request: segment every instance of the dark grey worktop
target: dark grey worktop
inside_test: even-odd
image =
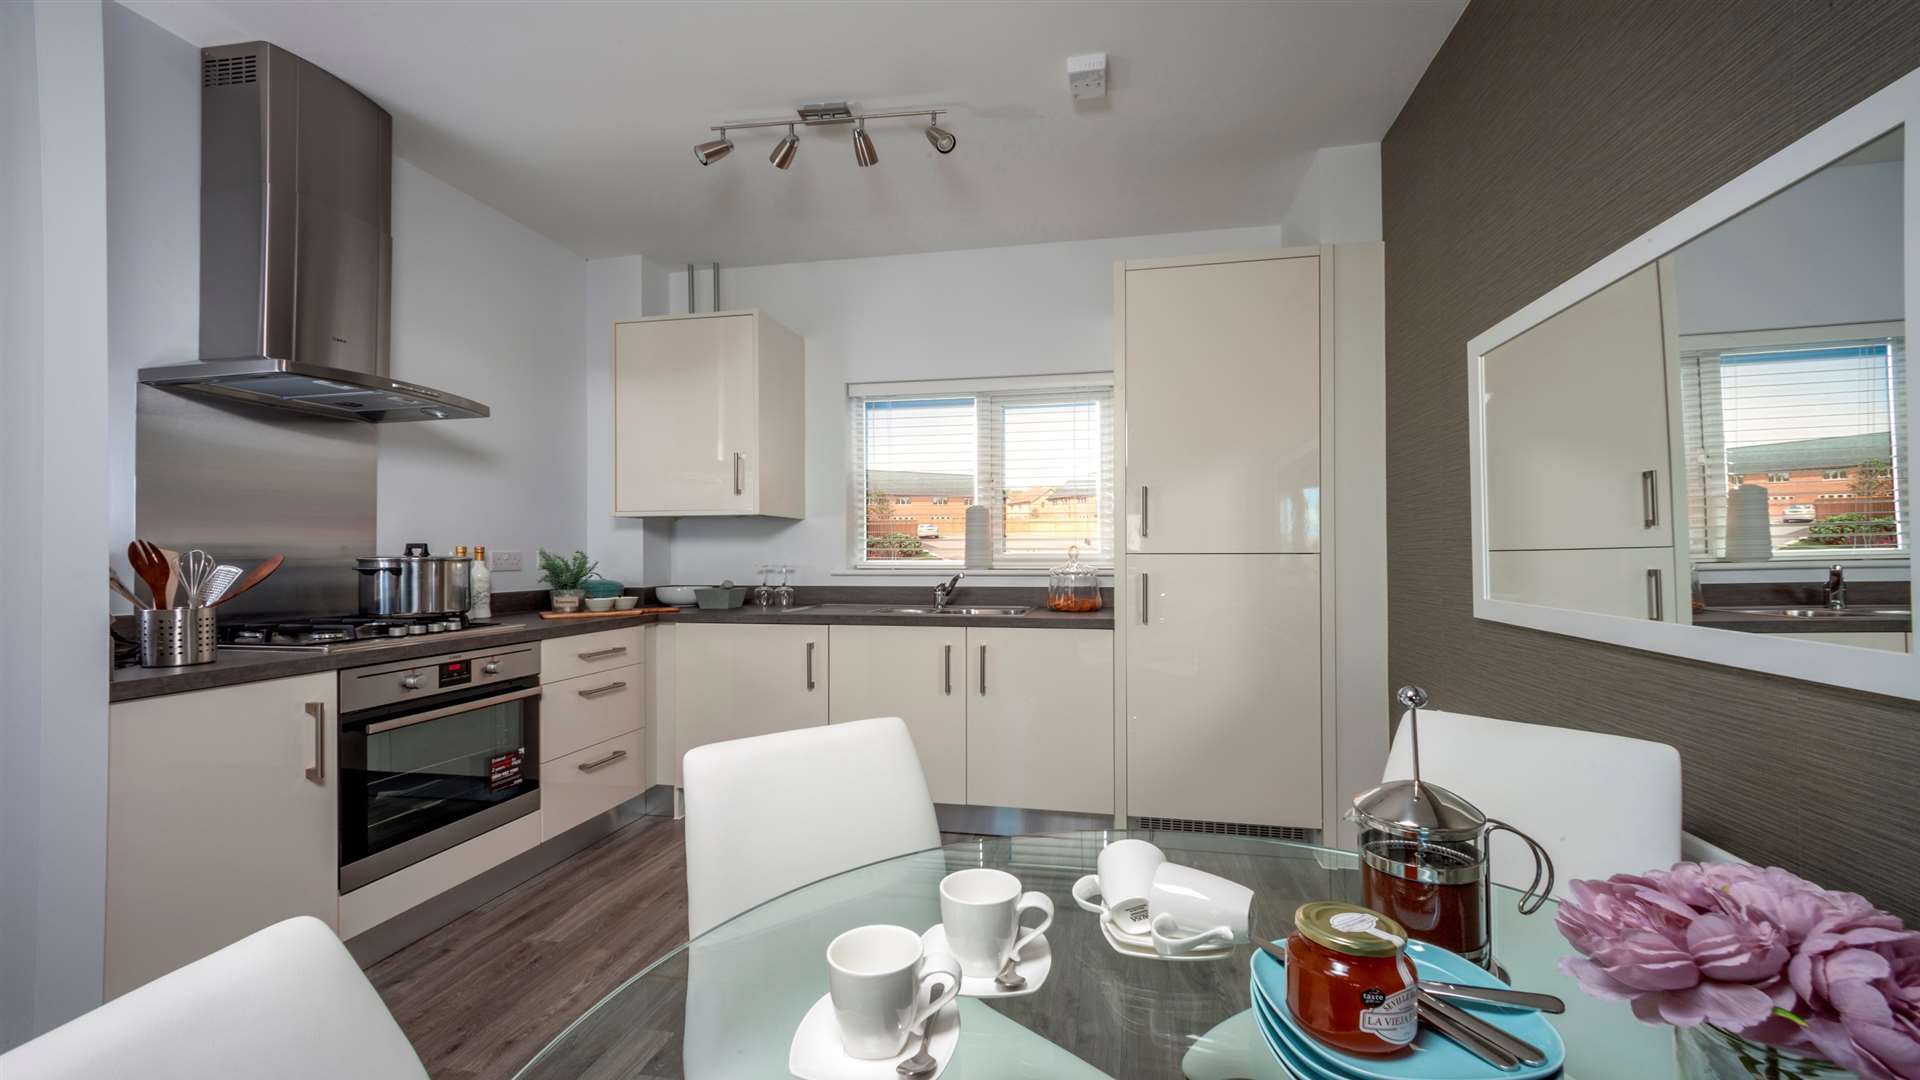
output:
[[[1044,608],[1045,589],[963,588],[954,606],[1030,605],[1033,609],[1023,616],[924,616],[885,614],[881,608],[928,605],[927,590],[892,587],[807,588],[796,589],[796,606],[815,605],[814,609],[784,615],[750,606],[729,611],[683,610],[677,613],[603,619],[543,620],[535,610],[509,610],[527,603],[525,598],[544,599],[544,594],[501,594],[494,621],[511,627],[488,635],[451,639],[434,636],[326,653],[247,651],[225,647],[213,663],[181,668],[118,668],[111,673],[110,702],[119,702],[466,650],[481,649],[659,622],[831,625],[941,626],[945,625],[1038,628],[1113,629],[1112,594],[1108,589],[1105,609],[1088,613],[1059,613]],[[651,598],[643,595],[642,606],[648,606]]]
[[[1841,617],[1795,617],[1773,614],[1755,614],[1711,607],[1694,613],[1692,622],[1694,626],[1750,633],[1834,634],[1859,633],[1904,633],[1912,630],[1911,616],[1880,616],[1851,614]]]

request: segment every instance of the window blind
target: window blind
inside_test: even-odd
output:
[[[1890,336],[1771,345],[1749,341],[1718,347],[1683,349],[1680,370],[1690,549],[1696,558],[1710,560],[1752,558],[1758,539],[1744,535],[1754,523],[1730,505],[1735,490],[1746,484],[1765,489],[1765,548],[1776,557],[1826,558],[1841,552],[1864,555],[1904,552],[1909,544],[1908,454],[1905,445],[1906,383],[1904,338]]]
[[[1106,375],[904,384],[857,384],[849,388],[851,465],[850,488],[851,563],[856,566],[957,565],[965,561],[967,508],[978,503],[988,509],[989,548],[993,565],[1010,568],[1052,565],[1075,546],[1088,563],[1112,561],[1114,432],[1111,385]]]

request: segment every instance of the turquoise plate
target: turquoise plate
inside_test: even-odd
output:
[[[1286,976],[1284,966],[1264,951],[1255,951],[1252,966],[1252,988],[1278,1026],[1285,1042],[1319,1070],[1355,1080],[1544,1080],[1563,1069],[1566,1048],[1556,1029],[1538,1012],[1478,1006],[1460,1002],[1452,1003],[1540,1048],[1548,1059],[1542,1065],[1503,1071],[1490,1066],[1450,1040],[1422,1027],[1407,1053],[1384,1057],[1349,1054],[1318,1042],[1300,1028],[1286,1006]],[[1504,986],[1497,978],[1458,955],[1431,945],[1409,941],[1406,951],[1421,978],[1469,985]]]
[[[1258,989],[1256,981],[1253,1000],[1257,1023],[1269,1049],[1284,1069],[1299,1080],[1347,1080],[1321,1068],[1299,1048]]]

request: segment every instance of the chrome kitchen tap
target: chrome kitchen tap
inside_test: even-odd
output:
[[[963,571],[954,573],[952,578],[942,584],[937,584],[934,588],[934,612],[939,613],[943,610],[956,590],[959,582],[964,575]]]
[[[1847,606],[1847,593],[1842,566],[1837,564],[1830,567],[1830,573],[1825,585],[1826,600],[1825,605],[1828,609],[1841,610]]]

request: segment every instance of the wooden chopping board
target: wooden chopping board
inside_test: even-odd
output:
[[[603,619],[677,613],[680,609],[676,607],[639,607],[624,611],[593,612],[584,610],[565,613],[546,611],[539,612],[540,618],[552,620]]]

